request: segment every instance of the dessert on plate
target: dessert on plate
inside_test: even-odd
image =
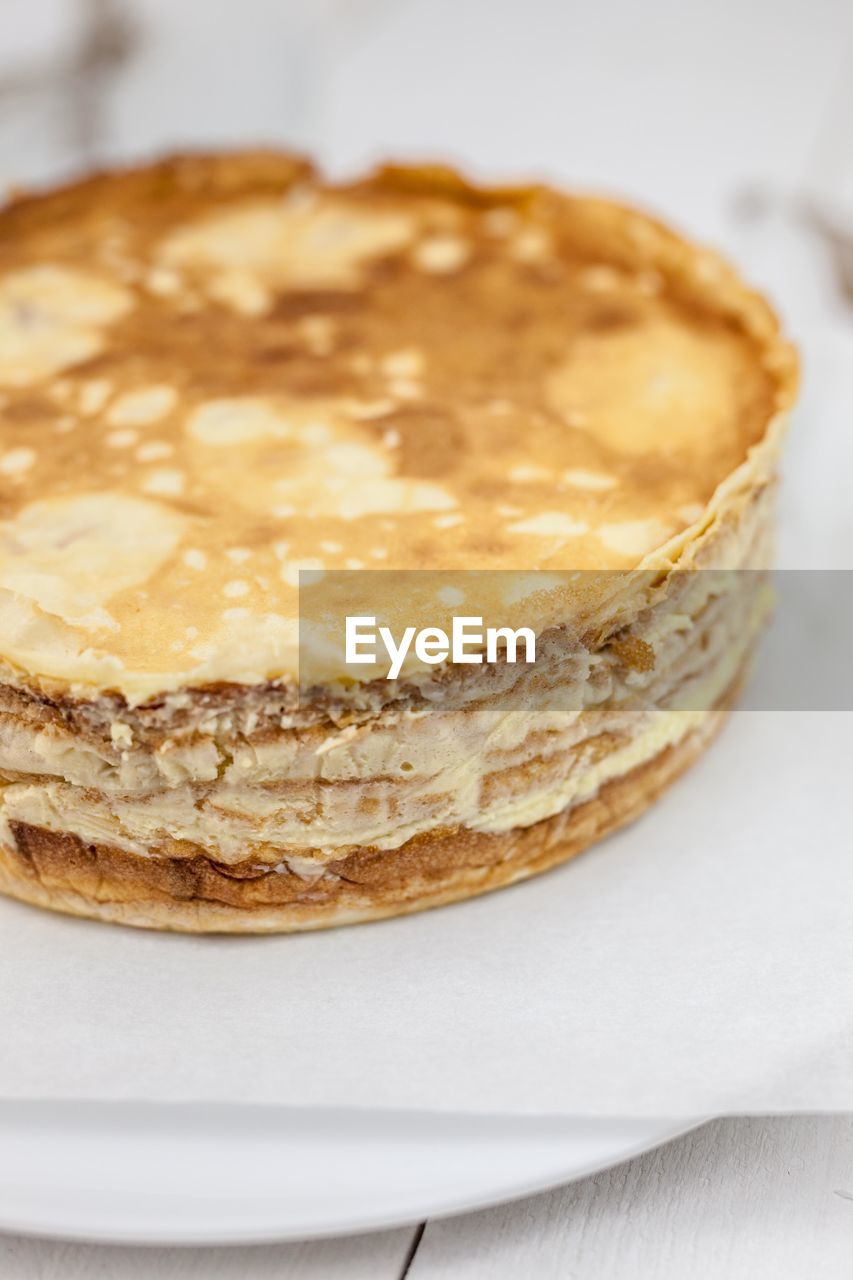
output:
[[[36,905],[128,924],[197,931],[278,931],[362,921],[461,899],[553,867],[643,811],[709,744],[739,686],[768,607],[760,576],[770,559],[776,463],[796,384],[796,361],[770,309],[718,258],[627,207],[538,187],[481,189],[446,169],[390,166],[352,185],[330,186],[306,162],[285,154],[185,156],[13,200],[0,213],[0,890]],[[527,624],[539,640],[536,665],[409,663],[391,680],[379,668],[344,669],[303,624],[328,612],[330,583],[338,601],[376,590],[376,612],[427,627],[462,613]]]

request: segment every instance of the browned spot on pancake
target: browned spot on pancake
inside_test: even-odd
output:
[[[600,331],[622,329],[642,323],[642,315],[632,308],[615,304],[596,308],[590,314],[588,320],[590,328]]]
[[[466,436],[463,426],[449,410],[428,405],[398,410],[383,421],[381,430],[386,432],[389,428],[399,432],[400,437],[398,469],[399,474],[432,479],[444,479],[465,465],[465,452]]]
[[[626,666],[634,670],[644,672],[653,670],[655,666],[655,654],[653,648],[647,642],[636,636],[626,636],[611,640],[609,646]]]

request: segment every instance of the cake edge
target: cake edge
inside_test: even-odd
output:
[[[0,845],[0,892],[31,905],[63,913],[141,928],[190,933],[287,933],[367,922],[450,904],[516,883],[562,864],[642,815],[702,754],[726,722],[734,689],[718,708],[708,711],[700,726],[621,777],[609,781],[594,797],[529,826],[494,835],[464,828],[416,837],[390,855],[365,847],[347,860],[353,874],[335,880],[335,894],[319,903],[316,887],[306,882],[303,895],[282,903],[252,900],[253,880],[235,880],[206,859],[146,859],[106,845],[85,845],[79,838],[33,826],[16,832],[16,848]],[[228,892],[232,902],[211,896]]]

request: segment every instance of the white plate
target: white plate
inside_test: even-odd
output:
[[[482,1117],[226,1106],[0,1102],[0,1231],[121,1243],[220,1244],[299,1239],[365,1231],[478,1208],[553,1187],[628,1159],[696,1126],[701,1121]]]

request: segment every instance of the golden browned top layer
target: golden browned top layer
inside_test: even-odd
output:
[[[298,570],[375,568],[622,568],[635,566],[700,521],[718,486],[747,459],[792,395],[793,360],[768,309],[721,264],[645,218],[607,202],[564,197],[544,189],[478,191],[445,170],[389,169],[349,187],[327,187],[301,160],[264,154],[174,159],[139,171],[102,175],[52,194],[19,200],[0,214],[0,629],[3,656],[28,674],[141,696],[186,683],[274,678],[294,668]]]

